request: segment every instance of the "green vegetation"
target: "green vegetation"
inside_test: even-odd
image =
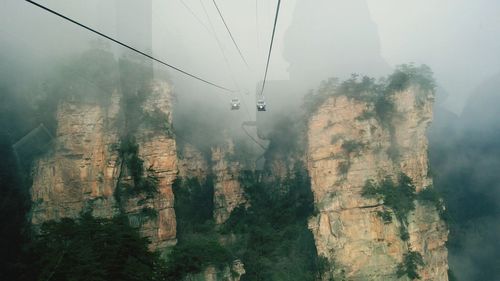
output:
[[[328,80],[322,81],[320,87],[316,92],[310,91],[304,98],[303,105],[303,109],[307,115],[311,115],[312,113],[316,112],[319,107],[330,97],[334,95],[338,87],[339,81],[337,78],[329,78]]]
[[[448,275],[449,281],[458,281],[458,280],[454,273],[451,269],[448,269]]]
[[[122,138],[116,147],[124,161],[124,174],[127,170],[134,184],[127,185],[122,181],[117,190],[118,198],[139,194],[150,197],[157,192],[157,178],[143,166],[143,161],[138,156],[139,149],[134,138],[135,130],[141,121],[150,127],[158,125],[163,130],[168,129],[154,119],[163,120],[164,116],[160,116],[154,112],[147,116],[142,116],[140,104],[146,96],[153,69],[146,64],[125,59],[117,61],[110,50],[92,49],[67,59],[61,64],[43,64],[43,71],[39,68],[33,68],[33,72],[16,72],[14,67],[0,76],[0,127],[8,132],[7,136],[0,135],[0,149],[4,160],[0,174],[1,192],[0,210],[3,228],[1,232],[0,279],[9,280],[163,280],[161,272],[163,268],[157,254],[149,252],[147,239],[140,238],[138,231],[128,223],[137,217],[151,219],[157,218],[157,211],[149,207],[141,207],[139,213],[110,219],[96,219],[87,214],[77,219],[63,219],[58,222],[48,222],[43,225],[39,234],[30,233],[28,221],[29,199],[28,188],[31,184],[31,175],[25,172],[30,171],[32,158],[17,159],[11,150],[12,142],[20,139],[42,122],[54,136],[57,127],[56,112],[61,101],[91,105],[100,105],[104,111],[110,105],[112,94],[122,95],[123,106],[116,124],[103,124],[110,127],[119,128]],[[46,153],[51,147],[46,147],[39,153]],[[23,171],[16,165],[22,161]],[[21,246],[27,251],[21,256]],[[102,175],[97,175],[97,180],[103,180]]]
[[[441,197],[438,191],[432,186],[428,186],[417,194],[417,200],[420,202],[430,204],[434,206],[437,210],[442,220],[449,221],[449,214],[446,209],[444,201]]]
[[[425,203],[426,202],[434,205],[439,209],[440,206],[442,206],[442,201],[439,194],[436,189],[432,186],[429,186],[419,192],[417,196],[418,200]]]
[[[412,83],[417,85],[424,90],[431,91],[435,91],[436,83],[433,77],[433,73],[431,69],[426,65],[422,65],[417,67],[412,63],[408,64],[404,64],[397,66],[393,74],[388,77],[387,89],[390,91],[401,91],[407,89]]]
[[[327,257],[321,255],[317,257],[316,265],[317,267],[317,279],[319,280],[323,280],[324,275],[329,271],[330,267],[330,263]]]
[[[153,171],[144,167],[144,162],[139,156],[139,148],[135,136],[140,126],[145,125],[158,132],[162,132],[168,136],[172,136],[173,132],[170,127],[168,116],[163,112],[157,108],[150,112],[146,112],[143,108],[143,104],[147,100],[151,93],[151,84],[153,76],[153,70],[151,66],[136,58],[133,60],[123,57],[117,62],[120,73],[120,82],[122,98],[121,101],[120,114],[123,119],[119,149],[120,157],[124,165],[122,168],[127,170],[133,181],[132,185],[120,178],[115,193],[118,202],[121,202],[122,196],[125,198],[141,195],[145,196],[138,203],[143,204],[146,200],[154,197],[158,192],[158,179]]]
[[[151,128],[156,132],[160,132],[165,134],[166,136],[173,137],[174,133],[172,127],[171,127],[169,118],[167,114],[159,109],[160,108],[155,108],[153,111],[149,112],[143,112],[143,117],[142,122]]]
[[[205,269],[208,266],[214,266],[220,269],[225,265],[227,265],[232,261],[231,256],[227,250],[213,237],[200,235],[197,235],[196,238],[190,238],[188,242],[177,244],[168,257],[166,276],[167,280],[181,280],[189,273],[193,274],[198,273]]]
[[[345,154],[346,159],[338,163],[337,169],[337,173],[341,175],[346,176],[351,166],[351,157],[358,157],[363,149],[364,149],[366,145],[362,142],[354,140],[344,140],[341,146]],[[331,142],[334,143],[343,138],[340,136],[333,136]]]
[[[220,244],[219,240],[219,236],[214,227],[213,214],[213,177],[209,176],[202,184],[198,179],[194,178],[184,179],[179,178],[174,182],[173,189],[176,200],[174,206],[176,214],[178,243],[167,257],[167,265],[166,276],[168,280],[180,280],[188,274],[195,274],[200,272],[208,266],[215,266],[219,268],[229,264],[233,261],[233,257],[225,247]]]
[[[336,96],[345,96],[350,99],[360,100],[367,103],[368,107],[361,115],[356,118],[357,121],[362,121],[374,118],[378,120],[380,124],[389,130],[390,136],[391,144],[387,151],[389,158],[395,163],[399,161],[400,153],[395,137],[395,132],[393,120],[398,117],[393,100],[393,95],[404,90],[412,85],[417,85],[425,91],[429,91],[433,92],[436,86],[432,72],[428,66],[422,65],[418,67],[411,64],[404,64],[397,67],[393,74],[384,79],[377,81],[370,77],[354,74],[348,79],[340,83],[334,78],[324,81],[316,92],[311,92],[305,96],[303,106],[306,116],[313,114],[329,97]],[[416,97],[416,104],[421,107],[427,98],[427,93],[423,92]],[[344,163],[341,167],[343,172],[348,165]],[[332,138],[331,143],[336,143],[337,139]]]
[[[346,160],[338,163],[337,169],[337,173],[340,175],[346,176],[349,170],[351,165],[350,160]]]
[[[379,211],[378,210],[377,215],[383,220],[384,224],[388,224],[392,223],[392,212],[386,209],[382,210],[384,211]]]
[[[158,211],[156,209],[149,207],[143,207],[140,212],[141,217],[143,217],[151,219],[156,219],[158,216]]]
[[[390,177],[386,177],[381,183],[377,185],[373,181],[368,180],[363,188],[362,195],[366,197],[372,198],[374,197],[383,200],[383,204],[394,212],[395,217],[400,221],[401,225],[400,233],[401,237],[404,241],[408,240],[406,227],[408,214],[415,209],[415,204],[414,200],[417,198],[415,188],[411,179],[405,174],[401,173],[396,184]]]
[[[7,135],[0,133],[0,155],[2,155],[2,161],[0,161],[0,220],[2,224],[0,232],[0,275],[2,280],[16,280],[21,273],[22,269],[17,266],[19,262],[21,251],[25,243],[23,227],[25,229],[26,215],[29,210],[29,181],[23,182],[23,177],[28,177],[27,173],[30,169],[26,169],[26,174],[21,174],[21,170],[17,164],[18,160],[12,149],[12,145]],[[11,116],[3,115],[10,111],[2,111],[3,105],[0,104],[0,128],[7,128],[7,123],[16,124],[21,124],[16,115]]]
[[[117,191],[119,195],[135,196],[141,194],[146,195],[146,198],[152,198],[158,191],[158,179],[152,173],[145,175],[143,160],[138,155],[139,151],[139,147],[134,137],[129,136],[129,137],[124,138],[120,144],[119,152],[121,158],[129,172],[133,180],[133,186],[129,186],[128,184],[121,182],[118,186]],[[125,192],[124,194],[121,189]]]
[[[377,198],[383,200],[384,206],[390,209],[377,212],[385,224],[392,223],[392,212],[400,223],[399,229],[400,237],[403,241],[408,241],[410,237],[407,229],[408,219],[408,214],[415,209],[415,200],[419,197],[426,200],[434,197],[427,193],[417,195],[411,179],[406,174],[400,173],[396,184],[390,177],[386,177],[380,184],[375,184],[372,180],[367,181],[363,188],[362,195],[371,198]],[[402,263],[397,266],[397,276],[400,277],[406,275],[412,280],[421,278],[417,272],[419,267],[424,265],[422,255],[418,252],[410,251],[404,255]]]
[[[404,90],[413,83],[417,84],[422,88],[426,90],[434,90],[435,84],[430,68],[424,65],[416,67],[412,64],[405,64],[397,67],[394,73],[387,78],[376,81],[372,78],[365,76],[361,76],[354,74],[348,79],[339,84],[337,78],[331,78],[323,82],[316,93],[311,92],[305,97],[304,106],[305,111],[310,113],[315,112],[320,105],[329,97],[334,96],[345,96],[349,98],[364,101],[374,106],[374,114],[368,110],[359,118],[365,120],[376,116],[384,123],[389,121],[394,108],[391,98],[394,92]]]
[[[410,251],[404,255],[402,263],[398,265],[397,270],[397,276],[400,277],[407,275],[410,279],[411,280],[420,279],[420,277],[418,273],[418,268],[424,265],[423,259],[420,253],[415,251]]]
[[[351,155],[358,156],[361,152],[366,146],[366,144],[362,142],[354,140],[346,140],[342,143],[341,147],[349,157]]]
[[[231,216],[225,224],[223,229],[224,233],[233,233],[239,238],[228,246],[233,255],[240,257],[245,265],[246,273],[241,280],[314,280],[318,273],[325,270],[327,261],[318,257],[315,248],[312,234],[307,227],[307,219],[314,211],[312,194],[308,175],[304,169],[297,167],[293,173],[278,182],[261,182],[259,173],[247,172],[243,173],[240,180],[251,203],[247,210],[242,206],[232,212]]]
[[[304,97],[303,108],[307,117],[316,112],[319,107],[330,97],[337,96],[346,96],[347,98],[362,101],[367,103],[368,107],[361,115],[356,118],[357,122],[374,118],[378,120],[380,124],[389,130],[391,137],[391,145],[387,151],[389,158],[395,162],[399,161],[399,148],[396,142],[393,120],[398,117],[392,96],[412,85],[417,85],[425,91],[429,91],[433,92],[436,86],[432,72],[429,67],[425,65],[417,66],[410,64],[404,64],[397,67],[393,74],[384,79],[377,81],[370,77],[354,74],[348,79],[340,83],[335,78],[331,78],[323,82],[316,92],[311,92]],[[422,106],[428,97],[428,93],[422,91],[416,98],[416,102],[417,106]],[[336,143],[333,139],[331,143]]]
[[[42,225],[39,234],[35,235],[26,248],[24,264],[27,268],[20,277],[21,280],[94,280],[98,281],[119,280],[163,280],[164,267],[158,254],[148,250],[149,241],[145,238],[141,238],[137,229],[131,227],[126,216],[120,216],[110,219],[95,218],[86,213],[76,220],[65,218],[58,222],[52,221],[47,222]]]
[[[213,199],[214,193],[214,180],[213,175],[209,175],[202,183],[196,178],[177,178],[173,185],[173,190],[175,198],[174,208],[176,213],[178,238],[181,243],[185,236],[186,237],[194,233],[204,233],[212,231],[213,225],[213,218],[212,218],[214,207]]]
[[[341,83],[338,89],[338,95],[344,95],[351,99],[362,100],[368,102],[372,102],[376,94],[383,92],[384,85],[381,83],[376,83],[375,79],[366,76],[362,76],[361,79],[358,74],[352,74],[350,78],[346,80]]]

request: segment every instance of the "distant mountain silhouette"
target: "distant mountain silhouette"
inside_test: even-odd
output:
[[[316,88],[320,81],[333,76],[346,79],[351,73],[358,73],[376,77],[387,74],[390,70],[388,63],[381,57],[379,37],[376,24],[371,20],[366,0],[351,0],[347,1],[339,0],[298,0],[295,9],[291,25],[286,33],[284,54],[285,58],[290,64],[289,71],[292,82],[301,84],[308,88]]]

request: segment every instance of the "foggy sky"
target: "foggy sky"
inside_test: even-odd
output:
[[[392,66],[407,62],[426,63],[434,70],[438,82],[451,95],[445,104],[456,113],[461,110],[467,96],[480,84],[500,71],[498,63],[500,59],[500,2],[493,0],[468,1],[464,0],[366,0],[372,21],[377,25],[374,36],[379,35],[381,56]],[[182,4],[180,0],[152,0],[153,55],[213,81],[235,88],[234,81],[247,91],[254,91],[256,82],[262,79],[276,1],[236,1],[218,0],[219,5],[242,51],[250,65],[248,70],[239,57],[216,12],[211,1],[203,0],[230,64],[227,66],[213,35],[206,30],[209,25],[199,0],[183,0],[204,24],[200,24]],[[88,47],[88,42],[97,37],[23,1],[5,0],[0,3],[0,40],[3,49],[8,48],[15,49],[21,58],[33,58],[41,61],[54,55],[76,52]],[[67,15],[82,21],[108,34],[116,36],[118,27],[115,19],[117,2],[134,5],[150,2],[137,0],[103,1],[52,0],[41,2]],[[279,20],[269,74],[269,78],[279,80],[288,79],[289,62],[284,58],[284,40],[287,28],[291,25],[296,4],[313,6],[322,1],[291,0],[283,1]],[[348,15],[364,12],[350,5],[350,1],[333,1],[340,14]],[[120,32],[120,39],[133,44],[140,49],[146,49],[148,45],[134,38],[134,33]],[[314,14],[314,20],[330,21],[333,14],[326,9],[324,15]],[[327,43],[335,41],[335,34],[329,37],[326,33],[321,39]],[[339,27],[340,32],[357,32],[348,25]],[[352,52],[358,52],[360,48],[354,48],[358,42],[353,41]],[[141,19],[130,17],[130,26]],[[321,57],[321,54],[303,54],[307,56]]]

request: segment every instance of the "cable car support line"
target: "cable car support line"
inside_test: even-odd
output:
[[[212,34],[216,41],[220,51],[224,59],[226,65],[229,71],[230,76],[233,82],[235,87],[237,88],[237,92],[243,103],[244,99],[244,98],[241,94],[241,89],[233,73],[233,71],[226,55],[222,44],[217,35],[217,33],[211,19],[205,6],[202,0],[199,0],[200,4],[202,7],[205,15],[208,21]],[[250,113],[245,102],[244,108],[247,114],[249,119],[251,119]],[[233,104],[232,102],[231,100],[231,104]],[[233,111],[233,106],[232,108],[231,108]]]
[[[269,48],[267,60],[265,72],[262,86],[260,96],[263,97],[263,94],[266,82],[269,64],[274,40],[276,27],[279,13],[280,5],[281,0],[278,0],[276,12],[273,29],[272,36],[270,44],[270,48]]]
[[[239,53],[240,56],[247,67],[248,69],[249,67],[249,66],[242,53],[233,36],[218,6],[215,0],[212,0],[213,3],[218,12],[229,34],[232,41],[236,48]]]
[[[225,91],[234,92],[234,90],[219,85],[199,77],[195,75],[181,69],[156,58],[128,45],[117,40],[100,32],[85,25],[74,20],[44,6],[33,1],[29,0],[25,0],[25,1],[64,19],[85,29],[90,31],[115,43],[135,52],[170,68],[183,74],[190,77],[210,85]]]

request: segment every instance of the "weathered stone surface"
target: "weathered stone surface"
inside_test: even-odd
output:
[[[447,251],[444,244],[447,238],[447,230],[434,207],[417,204],[416,209],[409,217],[409,226],[410,240],[408,244],[400,238],[399,222],[394,218],[392,223],[386,225],[376,213],[385,208],[378,200],[365,198],[360,194],[367,179],[380,180],[386,176],[395,176],[402,171],[411,177],[418,191],[433,183],[427,174],[428,167],[426,129],[432,119],[432,95],[412,86],[407,90],[393,95],[397,113],[392,122],[395,132],[393,140],[399,148],[400,160],[392,161],[388,154],[391,143],[391,135],[387,126],[378,122],[376,118],[360,118],[369,105],[363,102],[343,97],[330,97],[309,120],[307,163],[316,204],[319,214],[309,220],[309,226],[314,235],[318,254],[327,257],[332,266],[330,275],[324,277],[326,281],[332,275],[340,280],[399,280],[396,274],[396,268],[409,248],[422,254],[425,264],[419,272],[423,279],[436,281],[447,280]],[[355,141],[361,144],[359,151],[348,153],[341,146],[347,141]],[[347,172],[343,173],[339,167],[348,162]]]
[[[97,104],[90,104],[63,102],[58,106],[57,117],[58,124],[54,150],[36,162],[33,174],[33,185],[31,191],[33,204],[31,222],[36,225],[48,220],[57,219],[64,217],[76,217],[84,210],[92,208],[94,214],[104,217],[110,217],[118,212],[113,195],[120,171],[119,162],[119,155],[116,144],[120,142],[116,124],[118,115],[120,98],[117,94],[113,94],[110,107],[104,108]]]
[[[174,197],[172,186],[177,174],[177,167],[176,142],[172,135],[168,132],[151,128],[146,124],[142,124],[139,128],[136,134],[137,141],[139,145],[139,157],[144,160],[144,168],[159,180],[158,185],[158,193],[153,200],[151,207],[158,212],[157,218],[148,220],[141,228],[143,234],[151,239],[153,249],[163,249],[175,243],[176,235],[176,221],[174,207]],[[152,91],[141,107],[146,114],[154,114],[154,112],[162,112],[166,118],[165,122],[171,127],[172,122],[171,117],[172,108],[170,87],[167,83],[157,81],[152,84]]]
[[[35,165],[31,193],[33,204],[31,221],[35,226],[48,220],[57,220],[64,217],[77,217],[82,211],[91,210],[94,215],[101,217],[111,217],[122,211],[128,215],[132,224],[139,226],[142,234],[150,238],[152,249],[163,249],[175,243],[176,225],[172,185],[177,173],[177,161],[175,140],[170,134],[153,129],[145,124],[140,125],[135,135],[139,149],[139,156],[144,162],[145,173],[149,173],[158,178],[159,182],[158,187],[159,193],[143,204],[138,204],[141,196],[127,200],[119,207],[115,197],[118,180],[129,181],[126,171],[122,171],[122,162],[119,155],[120,134],[119,129],[124,119],[120,115],[120,94],[114,93],[108,106],[95,103],[72,102],[64,101],[59,105],[57,115],[57,134],[53,151],[37,161]],[[163,82],[156,81],[151,84],[151,92],[142,106],[145,113],[156,111],[162,112],[166,123],[171,124],[171,97],[169,85]],[[146,219],[139,214],[144,207],[152,208],[158,213],[156,217]]]
[[[216,224],[222,224],[228,219],[232,211],[238,206],[246,202],[244,191],[239,182],[239,174],[240,170],[239,163],[237,162],[227,160],[227,155],[234,153],[232,142],[228,141],[227,145],[224,148],[218,147],[212,149],[212,172],[214,175],[214,217]]]
[[[187,143],[183,146],[181,154],[182,154],[182,158],[179,158],[178,169],[179,167],[179,177],[186,178],[195,177],[202,181],[206,178],[209,171],[209,165],[207,161],[201,152],[192,145]]]

